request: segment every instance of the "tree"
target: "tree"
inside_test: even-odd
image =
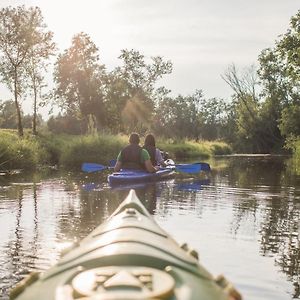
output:
[[[299,116],[293,112],[297,111],[300,104],[300,9],[297,14],[291,18],[290,27],[284,35],[275,43],[275,47],[273,49],[269,48],[262,51],[259,58],[260,67],[258,71],[263,87],[263,94],[266,98],[266,105],[273,116],[275,125],[280,128],[283,135],[288,136],[286,129],[291,127],[287,124],[297,124]],[[300,131],[296,133],[300,136]],[[292,131],[296,134],[295,130]],[[290,118],[296,118],[293,120]]]
[[[65,50],[63,54],[60,54],[55,65],[54,76],[54,80],[56,84],[55,92],[56,98],[61,108],[69,114],[82,118],[89,122],[91,131],[96,128],[102,123],[105,118],[104,98],[105,96],[105,73],[104,66],[99,64],[99,60],[98,49],[87,34],[83,33],[79,33],[73,37],[71,47]]]
[[[239,150],[256,152],[261,153],[270,152],[276,145],[281,143],[281,137],[276,123],[274,123],[275,118],[268,106],[266,101],[265,103],[258,93],[259,87],[259,79],[254,66],[245,69],[243,73],[239,74],[235,66],[231,65],[222,77],[234,91],[233,100],[233,107],[236,120],[237,138],[236,145]]]
[[[44,32],[42,29],[46,29],[46,25],[42,23],[43,19],[40,13],[39,18],[40,30],[35,33],[36,34],[35,38],[38,42],[34,44],[29,53],[29,57],[26,61],[26,70],[30,78],[29,83],[29,88],[31,89],[33,96],[33,107],[32,130],[33,134],[37,135],[37,122],[38,102],[38,98],[42,98],[42,88],[45,87],[44,80],[44,76],[41,74],[46,71],[48,65],[47,61],[52,54],[53,56],[56,48],[55,44],[52,40],[53,36],[53,33],[49,31]]]
[[[17,128],[16,115],[16,108],[14,102],[15,101],[9,100],[1,103],[0,108],[0,128],[6,128],[15,129]]]
[[[124,127],[128,130],[141,130],[139,131],[147,130],[152,122],[153,115],[155,107],[155,101],[159,88],[156,87],[157,81],[165,75],[172,73],[172,63],[169,61],[164,61],[161,56],[151,57],[151,62],[147,63],[144,56],[139,51],[126,49],[121,51],[121,55],[119,57],[123,62],[122,66],[116,68],[112,73],[113,81],[118,85],[110,86],[115,92],[117,87],[123,87],[117,90],[118,92],[116,97],[115,93],[109,92],[109,95],[114,97],[108,98],[108,102],[112,101],[117,104],[118,110],[114,111],[123,122]],[[122,100],[122,101],[117,100],[117,97]]]
[[[154,124],[156,132],[164,135],[167,137],[192,138],[198,139],[201,135],[201,125],[203,121],[201,114],[201,106],[200,104],[203,99],[202,91],[198,89],[193,95],[184,97],[185,96],[180,95],[175,98],[167,97],[160,101],[156,111],[155,121]]]
[[[17,128],[16,109],[14,102],[15,101],[9,100],[5,101],[0,104],[0,128],[15,129]],[[27,114],[25,116],[21,109],[21,111],[22,123],[24,128],[31,128],[32,122],[32,115]],[[37,122],[39,125],[43,123],[42,115],[38,115],[37,118]]]
[[[77,135],[82,134],[84,133],[82,129],[84,128],[84,132],[86,130],[85,126],[87,125],[85,124],[81,124],[77,118],[71,115],[63,115],[59,114],[56,116],[51,116],[47,122],[47,126],[50,131],[56,134],[60,134],[62,133],[69,134],[73,134]]]
[[[296,136],[300,137],[300,105],[294,104],[291,105],[283,109],[281,116],[280,124],[279,127],[281,132],[285,137]]]
[[[213,140],[223,138],[225,137],[226,129],[227,131],[230,120],[229,116],[230,112],[230,106],[224,102],[224,100],[216,98],[212,98],[208,99],[202,97],[199,103],[200,107],[199,111],[201,122],[200,127],[200,132],[201,138],[209,140]]]
[[[48,32],[44,32],[45,26],[39,7],[31,7],[27,9],[23,6],[16,7],[18,8],[9,7],[1,9],[0,14],[0,73],[5,83],[14,96],[14,102],[16,107],[18,128],[18,132],[20,136],[23,136],[23,128],[21,114],[20,96],[25,92],[28,82],[26,67],[32,57],[38,55],[41,59],[44,57],[47,46],[52,37],[52,33]]]

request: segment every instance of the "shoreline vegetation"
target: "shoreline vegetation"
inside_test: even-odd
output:
[[[300,175],[300,137],[296,137],[298,138],[293,139],[287,143],[287,148],[291,150],[292,150],[293,155],[292,156],[292,166],[291,166],[296,174]]]
[[[28,7],[23,5],[3,7],[0,11],[0,81],[11,93],[11,99],[0,99],[0,128],[15,129],[15,132],[3,130],[0,147],[0,169],[7,168],[33,169],[41,166],[56,165],[76,169],[85,161],[107,164],[127,142],[127,137],[120,135],[110,135],[105,133],[153,132],[158,137],[166,137],[165,141],[158,138],[158,146],[163,150],[169,152],[172,158],[178,161],[191,160],[200,160],[217,155],[231,154],[231,152],[261,154],[294,151],[295,157],[299,157],[300,122],[299,30],[300,18],[300,9],[291,18],[287,31],[276,39],[274,47],[263,49],[257,58],[258,66],[252,65],[241,69],[233,63],[220,75],[232,90],[233,94],[228,100],[218,97],[207,98],[200,86],[185,95],[173,95],[172,90],[160,83],[161,79],[173,73],[173,62],[161,56],[146,56],[137,49],[120,49],[119,64],[112,69],[106,66],[100,54],[100,49],[87,32],[74,33],[69,45],[65,50],[59,51],[54,40],[54,34],[44,21],[40,7]],[[49,120],[45,121],[39,111],[39,107],[50,107]],[[25,103],[27,107],[32,104],[31,112],[27,115],[23,111]],[[52,78],[48,86],[48,72]],[[51,66],[53,71],[51,75],[47,69]],[[31,127],[32,137],[27,129]],[[60,111],[56,116],[54,111]]]
[[[49,166],[56,166],[72,170],[76,169],[79,170],[83,162],[92,162],[107,165],[110,160],[115,158],[119,152],[128,142],[128,136],[124,135],[99,134],[89,135],[73,135],[44,133],[36,136],[26,132],[23,138],[18,137],[17,131],[0,129],[0,171],[17,169],[32,170],[42,167]],[[232,148],[227,143],[220,141],[203,141],[163,139],[157,138],[157,146],[162,150],[168,152],[173,159],[182,161],[187,160],[200,160],[207,159],[215,155],[221,155],[232,154]],[[142,138],[141,144],[144,142]]]

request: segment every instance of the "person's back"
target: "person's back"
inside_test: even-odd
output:
[[[161,151],[157,148],[156,147],[155,139],[153,135],[152,134],[148,134],[145,139],[144,145],[143,148],[147,150],[150,156],[150,159],[152,163],[154,166],[159,165],[164,165],[164,160],[161,154]]]
[[[158,170],[152,165],[149,154],[146,150],[139,146],[140,139],[138,133],[131,133],[129,140],[129,145],[124,148],[119,154],[117,158],[117,162],[114,168],[114,171],[119,171],[122,169],[127,169],[146,170],[152,173]]]
[[[141,157],[142,153],[142,149],[139,145],[135,144],[130,144],[124,148],[121,152],[121,153],[120,159],[122,163],[122,168],[127,169],[145,169],[144,163],[142,162]]]
[[[156,155],[156,147],[155,147],[151,145],[144,145],[143,148],[146,149],[150,156],[151,163],[155,166],[156,164],[157,166]]]

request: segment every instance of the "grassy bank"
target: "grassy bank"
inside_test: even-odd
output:
[[[47,152],[43,148],[36,138],[29,135],[22,139],[20,139],[14,131],[10,130],[0,130],[0,169],[31,169],[39,164],[39,163],[47,161]]]
[[[36,137],[26,133],[22,140],[18,137],[15,131],[7,130],[0,130],[0,169],[31,169],[45,165],[60,165],[70,169],[79,169],[83,162],[91,162],[107,164],[109,160],[115,158],[119,152],[128,142],[128,136],[118,135],[105,135],[81,136],[42,134]],[[231,149],[228,144],[221,142],[193,141],[183,140],[179,141],[173,140],[163,140],[157,139],[157,146],[161,149],[168,152],[172,158],[176,160],[193,159],[204,159],[219,154],[227,154],[231,153]]]

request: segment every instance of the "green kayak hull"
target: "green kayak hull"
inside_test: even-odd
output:
[[[173,299],[238,300],[242,298],[233,286],[222,276],[214,278],[206,269],[199,264],[197,252],[185,244],[181,246],[157,224],[137,197],[133,189],[128,196],[111,216],[78,244],[63,255],[56,265],[43,274],[33,273],[23,280],[11,291],[10,298],[21,300],[45,300],[49,299],[58,300],[72,300],[79,299],[83,300],[118,299],[126,300],[143,299]]]

